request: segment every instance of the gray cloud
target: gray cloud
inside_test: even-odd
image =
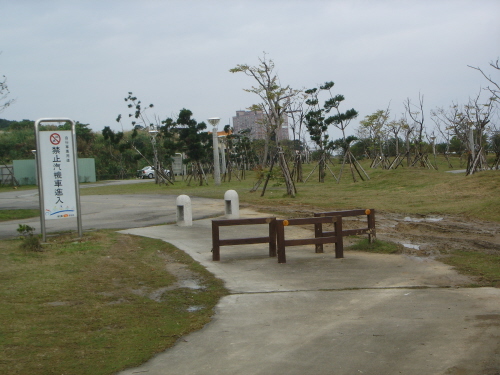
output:
[[[198,121],[217,115],[226,124],[237,110],[250,106],[258,99],[242,90],[253,85],[251,79],[241,74],[230,74],[229,69],[240,63],[257,64],[263,50],[274,60],[282,82],[296,88],[309,87],[331,80],[336,83],[335,89],[346,96],[346,107],[358,109],[361,118],[390,104],[394,116],[403,112],[402,102],[408,97],[417,100],[419,93],[424,94],[426,110],[449,105],[453,101],[464,102],[486,85],[482,77],[466,65],[482,66],[499,57],[500,33],[500,2],[491,0],[457,1],[135,1],[19,1],[2,4],[3,21],[0,25],[0,72],[8,77],[11,94],[18,101],[0,116],[13,120],[58,116],[70,117],[100,130],[105,126],[119,127],[114,120],[119,113],[128,113],[123,99],[131,90],[145,103],[155,103],[155,114],[163,118],[174,115],[183,107],[191,109]]]

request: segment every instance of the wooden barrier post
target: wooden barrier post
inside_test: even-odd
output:
[[[220,242],[219,225],[215,224],[214,225],[214,221],[212,221],[212,260],[215,261],[220,261]]]
[[[223,246],[249,244],[268,243],[269,249],[269,257],[276,257],[276,217],[271,217],[269,218],[254,218],[240,219],[218,220],[212,220],[212,257],[213,261],[220,261],[220,247]],[[268,224],[269,228],[269,235],[265,237],[242,238],[232,239],[220,239],[220,235],[219,226],[251,225],[255,224]]]
[[[277,249],[278,263],[286,263],[286,258],[284,242],[284,220],[277,220],[276,226],[277,244]]]
[[[343,247],[343,221],[341,216],[336,216],[341,219],[339,219],[334,222],[334,230],[337,237],[338,237],[336,242],[335,243],[335,250],[336,258],[344,258]]]
[[[269,222],[269,257],[276,257],[277,255],[277,223],[276,218],[272,218],[274,219]]]
[[[342,237],[356,235],[368,234],[369,243],[373,243],[376,237],[375,220],[375,209],[358,209],[360,210],[337,211],[333,212],[329,212],[315,213],[314,216],[316,217],[337,216],[346,217],[367,215],[367,227],[365,228],[344,230],[342,228],[342,223],[338,224],[341,228],[339,232],[337,227],[335,227],[335,232],[323,232],[323,236],[333,234],[331,233],[342,233]],[[323,244],[318,244],[315,251],[320,253],[323,252]],[[317,236],[322,230],[322,228],[318,229]],[[336,253],[338,244],[336,242]],[[337,250],[343,252],[343,246],[341,250]],[[342,241],[342,247],[343,245],[343,239]]]
[[[323,216],[325,217],[302,218],[276,221],[276,228],[278,252],[278,263],[286,263],[286,259],[285,246],[292,246],[312,244],[316,245],[316,249],[319,244],[332,243],[336,243],[336,258],[343,258],[342,225],[342,216]],[[285,234],[284,227],[291,225],[303,225],[306,224],[315,224],[315,238],[285,240]],[[340,232],[328,232],[329,236],[322,232],[322,223],[334,223],[335,227]]]
[[[376,238],[375,219],[375,210],[373,209],[368,209],[364,211],[367,215],[368,227],[368,231],[369,243],[373,243],[374,242]]]
[[[335,250],[336,258],[344,258],[343,247],[343,237],[342,217],[338,216],[340,219],[333,222],[334,228],[334,232],[323,232],[322,223],[315,224],[315,236],[320,237],[325,235],[334,233],[337,237],[337,241],[335,243]],[[323,244],[315,244],[315,253],[322,253],[324,252],[323,248]]]

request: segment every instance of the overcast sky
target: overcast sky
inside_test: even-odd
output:
[[[259,100],[255,95],[242,91],[255,83],[242,73],[233,74],[228,71],[239,64],[257,65],[264,51],[274,61],[282,84],[288,84],[295,88],[310,88],[328,81],[335,81],[334,93],[346,95],[344,109],[355,108],[359,113],[358,120],[389,105],[393,116],[400,117],[406,97],[418,102],[419,93],[423,94],[426,113],[437,107],[447,107],[453,102],[462,103],[488,85],[480,73],[466,66],[479,66],[488,70],[488,63],[500,57],[500,0],[331,1],[323,0],[233,0],[229,1],[81,0],[0,0],[2,19],[0,23],[0,75],[5,75],[15,103],[0,114],[0,118],[12,120],[65,117],[88,124],[98,132],[106,126],[122,130],[115,120],[118,114],[127,115],[129,111],[124,100],[130,90],[145,104],[153,103],[156,107],[150,112],[161,119],[174,116],[183,108],[189,108],[200,123],[210,117],[221,117],[221,125],[229,123],[236,110],[245,109]],[[347,132],[353,134],[358,122],[354,120]],[[127,118],[123,125],[126,131],[131,128]],[[490,70],[494,78],[500,81],[500,75]]]

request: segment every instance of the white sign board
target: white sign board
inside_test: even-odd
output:
[[[77,202],[75,182],[77,177],[74,165],[75,165],[72,132],[70,131],[39,131],[39,148],[37,151],[37,157],[40,158],[41,174],[41,182],[43,185],[44,219],[55,219],[72,218],[77,217]]]

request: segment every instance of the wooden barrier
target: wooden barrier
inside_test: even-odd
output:
[[[278,249],[278,263],[286,263],[285,247],[290,246],[305,245],[309,244],[322,245],[326,243],[335,243],[335,250],[336,258],[343,258],[343,237],[338,233],[342,233],[342,217],[338,216],[325,215],[324,217],[303,218],[283,220],[277,220],[276,223],[277,245]],[[284,227],[292,225],[304,225],[307,224],[315,224],[315,238],[299,239],[286,240]],[[335,232],[330,232],[327,234],[322,232],[322,223],[334,223],[335,228]]]
[[[269,257],[276,257],[276,217],[271,217],[269,218],[253,218],[241,219],[219,220],[212,220],[212,255],[213,261],[220,261],[220,247],[223,246],[248,244],[269,243]],[[219,227],[224,226],[249,225],[254,225],[257,224],[269,224],[269,236],[262,237],[231,239],[220,239],[220,234]]]
[[[369,242],[371,243],[375,240],[376,236],[375,221],[375,209],[360,209],[358,210],[339,211],[331,212],[327,212],[315,213],[314,216],[318,217],[339,216],[344,217],[358,216],[367,215],[367,227],[363,228],[346,230],[342,230],[342,237],[356,235],[368,234]],[[338,233],[336,227],[334,232],[323,232],[322,227],[317,229],[317,237],[321,233],[325,236],[332,235],[330,234]],[[316,250],[318,252],[323,252],[323,245],[318,243]],[[322,224],[318,224],[318,226],[322,226]]]

